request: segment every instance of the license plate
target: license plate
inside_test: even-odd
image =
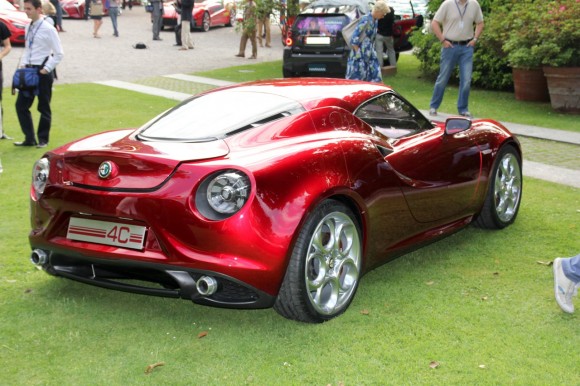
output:
[[[326,65],[324,64],[309,64],[308,68],[310,72],[326,72]]]
[[[142,226],[118,223],[81,218],[72,217],[70,220],[67,234],[67,238],[73,240],[90,242],[139,250],[143,249],[144,240],[145,240],[146,227]]]
[[[309,45],[330,45],[330,37],[324,36],[309,36],[307,37],[306,38],[306,44]]]

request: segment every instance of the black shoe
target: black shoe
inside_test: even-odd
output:
[[[23,142],[16,142],[12,143],[16,146],[29,147],[37,146],[37,143],[35,142],[21,141]]]
[[[48,143],[44,142],[41,142],[37,145],[35,146],[38,148],[44,148],[48,146]]]
[[[3,139],[9,140],[13,139],[13,138],[6,135],[7,134],[3,134],[0,136],[0,140]]]
[[[160,41],[163,39],[159,38],[153,38],[154,41]]]

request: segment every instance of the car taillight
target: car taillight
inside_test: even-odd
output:
[[[251,185],[249,177],[244,173],[238,170],[231,169],[220,171],[209,176],[201,183],[196,193],[195,202],[197,208],[202,215],[211,220],[219,220],[227,218],[238,212],[245,204],[249,198],[251,190]]]
[[[286,46],[292,46],[293,42],[293,41],[291,37],[287,37],[285,42],[286,44]]]

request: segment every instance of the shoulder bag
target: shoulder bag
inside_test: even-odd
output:
[[[355,19],[342,28],[341,32],[344,40],[349,48],[350,49],[352,49],[351,44],[351,42],[352,36],[357,25],[360,20],[361,19]]]
[[[20,91],[32,92],[34,95],[38,95],[39,77],[39,68],[35,67],[28,67],[24,68],[18,68],[14,74],[13,78],[12,91],[13,96],[17,88]]]

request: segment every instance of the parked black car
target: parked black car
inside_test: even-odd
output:
[[[283,31],[284,40],[283,77],[314,76],[344,78],[346,71],[346,66],[349,53],[349,49],[342,35],[341,31],[350,21],[360,17],[369,12],[372,5],[363,0],[316,0],[294,19],[290,27]],[[395,49],[396,53],[413,48],[408,41],[408,37],[414,27],[422,26],[423,18],[420,14],[413,18],[399,19],[394,24]]]

